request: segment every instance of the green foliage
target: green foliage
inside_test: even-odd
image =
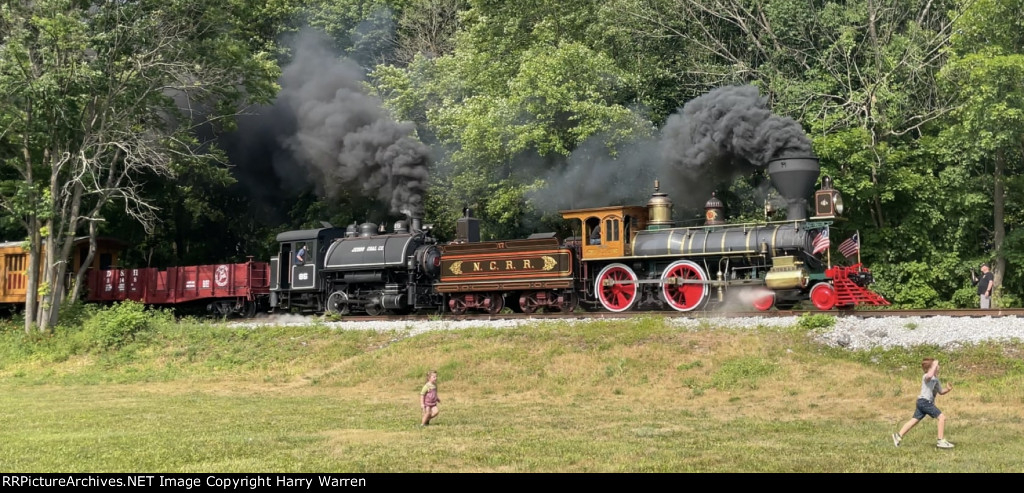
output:
[[[104,222],[108,204],[116,200],[119,218],[138,222],[148,233],[159,220],[153,189],[171,183],[177,174],[173,204],[185,214],[223,220],[218,208],[197,182],[224,187],[232,180],[209,136],[200,139],[197,134],[231,129],[234,114],[247,104],[268,102],[276,90],[275,34],[249,16],[257,12],[277,20],[290,10],[282,5],[254,5],[250,2],[219,2],[214,4],[193,0],[84,3],[72,0],[45,0],[29,2],[6,2],[0,12],[0,129],[0,208],[19,216],[35,252],[45,243],[57,257],[45,267],[44,278],[64,280],[73,239],[84,233],[87,225]],[[64,283],[29,287],[44,293],[43,306],[56,306],[63,297]],[[41,331],[56,321],[45,315],[38,321]]]
[[[835,326],[836,320],[834,316],[822,313],[804,313],[797,319],[797,326],[808,331],[818,331],[822,329],[828,329]]]
[[[106,308],[97,310],[82,322],[82,328],[73,337],[82,342],[87,349],[98,351],[106,351],[121,348],[132,342],[152,328],[155,319],[163,318],[170,315],[161,315],[160,312],[148,311],[143,304],[131,301],[123,301]]]
[[[516,237],[524,233],[524,224],[534,224],[539,216],[526,205],[523,188],[551,166],[561,162],[584,141],[597,134],[605,135],[605,146],[612,151],[624,141],[642,133],[652,126],[628,108],[629,81],[612,52],[585,41],[599,17],[592,1],[559,2],[539,1],[513,5],[474,2],[461,18],[462,26],[452,53],[432,59],[417,56],[407,67],[379,66],[372,72],[373,84],[400,118],[412,119],[425,128],[421,134],[435,138],[451,152],[436,163],[432,173],[431,197],[427,199],[428,212],[441,226],[459,216],[462,206],[471,206],[484,225],[486,237]]]

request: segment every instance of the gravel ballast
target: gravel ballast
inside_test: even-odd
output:
[[[1024,320],[1017,317],[962,317],[932,316],[928,317],[875,317],[869,318],[837,317],[833,327],[818,329],[816,337],[824,344],[855,350],[862,350],[878,347],[887,348],[932,345],[949,348],[989,341],[1024,341]],[[328,327],[341,330],[400,331],[409,336],[436,330],[457,330],[475,327],[514,328],[554,320],[538,317],[529,319],[501,320],[447,320],[425,321],[357,321],[319,322]],[[700,318],[672,318],[669,323],[682,327],[694,328],[710,323],[737,328],[764,326],[790,326],[798,323],[798,317],[788,317]],[[295,315],[273,315],[264,319],[233,324],[254,327],[263,325],[298,326],[316,323],[315,318]],[[567,323],[596,322],[582,319],[558,319]]]

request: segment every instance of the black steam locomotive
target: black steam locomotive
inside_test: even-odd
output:
[[[819,190],[813,191],[820,172],[817,158],[785,158],[768,163],[769,176],[778,192],[787,200],[787,221],[727,225],[722,218],[723,204],[714,196],[707,204],[705,225],[693,227],[675,227],[672,221],[672,202],[657,186],[647,206],[617,206],[561,211],[563,218],[578,222],[580,235],[560,241],[551,234],[538,234],[526,239],[480,242],[478,222],[467,215],[457,224],[458,240],[441,244],[417,218],[396,222],[390,234],[373,223],[280,233],[280,251],[271,261],[270,306],[277,309],[337,313],[383,314],[446,310],[458,314],[477,309],[494,314],[507,306],[517,312],[570,311],[579,306],[616,312],[638,309],[695,310],[736,298],[759,310],[790,308],[800,301],[809,300],[819,309],[866,304],[889,304],[867,288],[871,273],[860,265],[831,267],[827,250],[815,253],[815,240],[820,239],[843,208],[841,198],[826,176]],[[814,216],[807,218],[807,198],[814,193]],[[311,253],[300,263],[294,254],[303,247]]]
[[[392,234],[381,234],[376,224],[351,225],[344,229],[334,227],[286,232],[278,235],[280,253],[271,259],[271,307],[308,311],[347,314],[353,311],[376,315],[389,311],[393,313],[408,313],[414,310],[440,307],[443,297],[432,290],[440,264],[440,252],[436,240],[430,233],[430,226],[422,227],[418,219],[396,222]],[[298,260],[295,254],[304,246],[308,253],[304,262]]]

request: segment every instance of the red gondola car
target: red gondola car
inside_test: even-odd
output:
[[[111,302],[131,300],[150,305],[206,305],[207,309],[220,315],[238,314],[249,317],[254,315],[259,305],[264,304],[269,296],[269,263],[249,261],[244,263],[173,267],[163,270],[155,268],[96,270],[89,271],[86,298],[88,302]]]

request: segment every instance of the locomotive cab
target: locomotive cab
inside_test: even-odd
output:
[[[343,228],[330,227],[317,229],[290,231],[278,234],[277,239],[280,246],[278,254],[270,259],[271,269],[270,289],[271,293],[270,306],[286,309],[292,307],[320,309],[319,293],[322,289],[323,283],[320,273],[327,247],[336,239],[344,236],[345,232]],[[304,255],[301,259],[297,254],[304,248]]]
[[[598,208],[560,211],[563,218],[569,220],[579,220],[582,228],[582,244],[581,259],[586,260],[616,258],[631,255],[633,242],[637,232],[647,227],[647,209],[640,206],[615,206]]]

